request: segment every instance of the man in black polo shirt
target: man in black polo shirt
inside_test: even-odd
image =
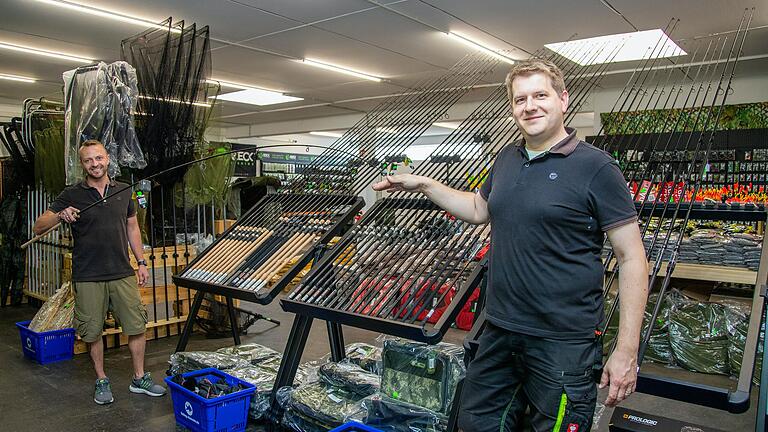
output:
[[[111,384],[104,371],[102,331],[108,309],[112,311],[128,339],[128,344],[132,359],[134,375],[129,388],[131,392],[157,396],[165,395],[166,389],[154,383],[149,373],[144,372],[145,333],[147,320],[147,312],[141,301],[137,287],[148,280],[147,264],[143,257],[143,246],[131,190],[125,184],[111,181],[107,173],[109,157],[104,147],[98,140],[84,141],[78,152],[86,177],[83,182],[66,188],[36,221],[33,230],[38,236],[59,222],[70,223],[74,239],[72,279],[75,293],[75,324],[79,335],[87,343],[97,377],[93,401],[99,404],[113,403]],[[135,275],[128,256],[129,246],[137,260],[138,270]],[[82,214],[78,211],[98,201],[102,202]]]
[[[524,139],[505,147],[498,155],[486,181],[477,194],[457,191],[429,178],[411,175],[388,176],[373,189],[418,191],[455,216],[471,223],[491,223],[491,245],[489,255],[489,278],[486,307],[487,327],[480,338],[477,356],[469,365],[461,402],[459,425],[464,432],[518,430],[526,407],[530,407],[530,425],[537,431],[585,432],[591,428],[597,393],[594,372],[602,363],[602,352],[596,333],[603,316],[601,249],[605,232],[612,244],[621,268],[619,284],[622,311],[617,347],[604,367],[599,387],[610,386],[605,404],[612,406],[629,396],[635,389],[637,374],[637,353],[647,289],[647,264],[632,198],[616,162],[606,153],[576,138],[574,130],[563,127],[568,98],[561,71],[551,62],[536,59],[516,64],[507,76],[506,83],[514,117]]]

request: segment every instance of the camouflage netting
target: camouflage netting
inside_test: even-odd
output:
[[[380,385],[380,377],[374,373],[367,371],[354,363],[344,362],[331,362],[320,366],[318,370],[318,376],[321,381],[332,386],[343,388],[361,397],[369,396],[379,391]]]
[[[343,387],[328,384],[324,382],[316,382],[298,386],[297,388],[285,387],[280,389],[277,396],[279,402],[286,410],[283,421],[283,425],[299,432],[327,431],[344,423],[347,416],[358,409],[362,396]]]

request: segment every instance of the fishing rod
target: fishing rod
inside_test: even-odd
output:
[[[82,209],[78,210],[76,214],[82,214],[100,203],[104,203],[110,198],[119,194],[124,191],[132,188],[143,182],[179,169],[201,162],[219,157],[224,156],[243,151],[241,148],[237,150],[231,150],[224,152],[218,152],[213,155],[190,161],[163,170],[145,177],[121,188],[111,194],[105,196]],[[59,228],[62,222],[59,222],[42,233],[33,237],[22,245],[21,248],[25,249],[32,244],[51,232]],[[275,145],[255,146],[255,151],[271,148],[276,148],[288,146],[288,144],[273,144]],[[306,144],[301,145],[314,148],[332,149],[330,147],[318,145]],[[359,158],[353,154],[347,153],[350,157]],[[333,149],[335,151],[344,152],[341,150]]]

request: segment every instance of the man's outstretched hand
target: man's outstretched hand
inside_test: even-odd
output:
[[[423,192],[428,183],[429,179],[425,177],[408,174],[389,175],[386,178],[372,186],[374,190],[379,191],[385,190],[388,192],[402,191],[415,192]]]

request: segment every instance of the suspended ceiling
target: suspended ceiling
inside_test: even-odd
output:
[[[627,0],[593,1],[425,0],[133,0],[129,2],[114,0],[77,2],[157,22],[167,18],[210,26],[212,41],[212,77],[282,91],[305,100],[263,107],[220,101],[213,115],[214,124],[223,127],[295,120],[364,112],[379,104],[381,96],[405,91],[423,79],[439,76],[472,50],[449,39],[442,32],[459,31],[498,49],[508,50],[510,57],[525,58],[545,44],[562,40],[665,27],[672,16],[682,19],[671,36],[677,41],[736,29],[744,8],[761,5],[747,1],[696,0],[639,2]],[[0,41],[69,53],[106,61],[119,60],[120,41],[141,31],[141,27],[58,8],[33,0],[5,0],[0,18]],[[40,81],[30,84],[0,80],[0,104],[18,104],[27,97],[61,99],[61,73],[79,64],[0,49],[0,73],[34,77]],[[768,65],[768,7],[762,7],[752,19],[752,31],[745,46],[739,75],[764,74]],[[384,82],[377,83],[311,67],[293,61],[307,56],[386,78]],[[501,83],[505,70],[502,66],[484,82]],[[627,79],[618,74],[604,83],[619,86]],[[633,64],[616,64],[614,69],[629,69]]]

